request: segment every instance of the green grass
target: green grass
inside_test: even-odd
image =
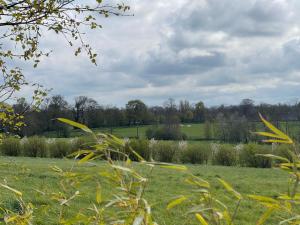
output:
[[[60,159],[62,160],[52,159],[0,157],[0,172],[1,182],[6,181],[10,186],[23,192],[25,200],[32,202],[36,209],[34,211],[35,219],[34,224],[57,224],[57,220],[58,204],[53,204],[53,201],[39,193],[35,190],[47,191],[54,192],[58,187],[59,179],[56,174],[50,167],[56,165],[64,169],[70,168],[73,164],[73,160]],[[277,169],[264,169],[210,166],[196,166],[188,165],[188,167],[193,174],[210,181],[214,187],[214,191],[219,198],[226,202],[230,202],[229,198],[224,197],[224,191],[215,179],[218,175],[233,185],[235,189],[243,194],[253,194],[270,196],[271,197],[276,196],[281,192],[286,191],[285,185],[288,179],[287,174]],[[185,211],[182,207],[176,208],[168,212],[165,208],[171,198],[183,194],[192,194],[191,189],[184,181],[186,174],[167,169],[156,168],[153,173],[151,185],[147,188],[146,197],[153,206],[153,212],[159,224],[182,225],[186,220],[183,215]],[[235,224],[250,225],[254,224],[256,219],[264,212],[264,209],[256,203],[250,200],[245,200],[241,205],[238,218]],[[83,188],[80,189],[81,196],[74,200],[73,209],[67,213],[71,215],[82,210],[86,210],[95,198],[95,183],[91,182],[87,182]],[[105,165],[104,162],[96,162],[97,166],[81,165],[74,169],[83,172],[95,172],[103,170]],[[8,207],[13,208],[16,203],[9,192],[1,189],[0,202]],[[104,185],[103,188],[106,196],[110,195],[111,191],[110,187]],[[193,217],[189,218],[193,219],[185,224],[197,224]],[[45,206],[49,204],[53,207],[49,209]],[[274,224],[271,219],[268,224]],[[44,210],[45,214],[40,212]],[[142,166],[140,169],[145,170]]]
[[[96,132],[111,133],[119,137],[123,138],[127,137],[128,138],[136,138],[138,134],[139,138],[145,138],[146,130],[152,125],[144,125],[138,127],[138,132],[136,126],[126,127],[101,128],[92,129]],[[188,124],[181,124],[181,131],[187,135],[188,140],[200,140],[205,139],[204,128],[205,130],[205,125],[202,123],[192,123]],[[288,122],[288,125],[286,125],[286,122],[274,123],[277,127],[277,124],[281,130],[285,132],[293,138],[298,139],[300,135],[300,122]],[[254,126],[251,131],[263,130],[265,128],[261,122],[255,122]],[[80,136],[84,134],[79,130],[72,130],[71,137]],[[56,132],[46,132],[43,136],[50,137],[56,137]],[[211,127],[211,132],[214,133],[214,126]]]
[[[146,130],[151,127],[153,126],[151,125],[145,125],[137,127],[135,126],[127,127],[123,127],[101,128],[96,128],[92,130],[96,132],[110,133],[114,134],[116,136],[124,138],[126,137],[129,138],[136,138],[138,135],[141,139],[146,137]],[[185,125],[181,125],[181,129],[188,137],[188,139],[203,139],[204,137],[204,124],[183,124]],[[83,135],[82,131],[78,130],[72,130],[71,135],[71,137],[74,137]],[[54,132],[46,132],[43,136],[50,137],[56,137],[56,133]]]

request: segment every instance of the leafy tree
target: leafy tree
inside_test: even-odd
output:
[[[56,131],[58,136],[61,137],[61,136],[68,137],[69,135],[69,127],[65,126],[64,124],[58,123],[55,119],[59,117],[71,118],[70,117],[68,113],[68,109],[69,109],[67,101],[64,100],[63,96],[59,95],[55,95],[50,99],[47,112],[47,120],[49,124],[49,130],[53,130]]]
[[[128,120],[129,124],[142,123],[143,123],[147,120],[148,110],[146,105],[140,100],[130,100],[126,105],[126,113]]]
[[[13,112],[13,108],[9,105],[5,103],[10,98],[25,85],[32,85],[36,89],[33,94],[33,106],[39,106],[45,97],[47,90],[44,90],[40,85],[29,83],[25,77],[21,68],[14,66],[12,62],[29,61],[36,67],[43,56],[49,56],[49,52],[42,49],[40,43],[47,36],[47,32],[53,32],[64,37],[66,41],[71,47],[75,47],[75,55],[79,54],[83,51],[87,54],[92,63],[96,64],[96,58],[97,54],[94,53],[91,46],[83,41],[83,36],[82,27],[88,27],[91,29],[101,28],[99,21],[99,15],[105,17],[112,15],[123,15],[130,7],[123,4],[105,4],[100,0],[95,0],[93,4],[80,1],[70,0],[39,0],[0,0],[0,26],[2,30],[0,37],[4,44],[0,45],[0,69],[2,77],[0,85],[0,105],[1,113],[0,120],[2,127],[12,127],[16,128],[20,126],[19,122],[22,116]]]
[[[179,110],[182,123],[183,122],[191,122],[193,118],[193,111],[191,106],[189,102],[190,101],[185,100],[181,100],[179,104]]]
[[[87,96],[79,96],[75,98],[74,113],[75,122],[86,123],[89,119],[87,114],[91,115],[98,107],[98,104],[94,99],[86,97]]]
[[[194,114],[195,116],[194,118],[196,122],[204,122],[205,120],[205,107],[203,102],[201,101],[195,104]]]

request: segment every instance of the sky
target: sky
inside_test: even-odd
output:
[[[47,50],[53,50],[49,58],[42,60],[38,68],[26,67],[24,71],[29,80],[43,84],[46,88],[53,88],[51,94],[61,94],[71,101],[77,96],[84,95],[95,99],[102,105],[124,106],[128,100],[140,99],[149,105],[160,105],[170,97],[176,100],[186,99],[193,103],[202,101],[208,106],[238,104],[245,98],[252,98],[256,104],[263,103],[294,103],[300,99],[300,0],[171,0],[167,1],[159,0],[126,0],[135,16],[103,18],[99,19],[104,28],[96,31],[86,31],[85,38],[98,54],[97,62],[99,66],[94,66],[85,55],[74,57],[74,49],[70,48],[64,39],[52,33],[47,33],[41,43],[42,47]],[[25,95],[30,92],[25,89],[21,95]]]

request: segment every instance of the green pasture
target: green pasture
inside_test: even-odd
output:
[[[59,176],[50,168],[56,165],[63,169],[70,169],[75,161],[64,159],[47,159],[15,157],[0,157],[0,169],[1,183],[5,182],[10,186],[22,192],[24,200],[32,202],[34,209],[34,224],[58,224],[57,219],[59,208],[59,204],[42,193],[47,193],[58,192],[59,188]],[[249,194],[264,195],[272,197],[276,197],[279,193],[287,191],[286,184],[289,175],[277,169],[262,169],[248,168],[230,167],[194,165],[187,165],[191,173],[209,181],[214,188],[214,192],[218,198],[227,203],[229,207],[233,207],[231,195],[225,195],[225,191],[215,179],[220,176],[231,184],[234,188],[245,196]],[[184,181],[187,176],[185,172],[180,172],[168,169],[159,168],[155,168],[151,180],[150,185],[147,189],[146,193],[146,197],[152,205],[153,213],[159,224],[175,225],[190,224],[197,224],[193,216],[186,216],[187,206],[183,205],[170,211],[166,210],[167,203],[175,196],[182,195],[193,195],[192,188]],[[73,216],[79,212],[87,212],[95,198],[96,183],[89,181],[78,187],[80,195],[71,202],[70,209],[66,209],[69,216]],[[246,197],[242,202],[238,217],[235,224],[248,225],[253,225],[258,218],[266,209]],[[74,166],[74,171],[79,171],[85,173],[96,173],[105,169],[105,162],[97,162],[93,164],[83,164]],[[5,189],[1,189],[0,199],[0,203],[6,207],[16,210],[17,201],[13,199],[13,194]],[[104,201],[111,197],[112,190],[108,185],[103,185]],[[147,168],[137,165],[138,169],[145,172]],[[266,224],[274,224],[275,216]]]

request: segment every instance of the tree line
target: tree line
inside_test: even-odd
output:
[[[46,99],[39,109],[31,108],[30,104],[23,98],[18,99],[13,108],[16,113],[24,115],[25,125],[18,133],[21,136],[39,135],[51,131],[55,131],[59,137],[67,137],[69,132],[68,127],[57,122],[54,118],[63,117],[85,124],[91,128],[106,127],[129,126],[156,124],[163,124],[169,127],[175,126],[181,123],[215,123],[219,124],[219,129],[229,124],[235,124],[238,128],[240,123],[259,121],[258,112],[262,113],[265,117],[271,121],[285,121],[300,120],[300,103],[290,104],[260,104],[256,105],[252,99],[244,99],[237,105],[206,107],[202,101],[193,104],[186,100],[182,100],[177,103],[173,98],[167,99],[161,106],[148,106],[142,101],[137,99],[128,101],[124,107],[108,106],[104,106],[100,104],[95,100],[86,96],[77,96],[72,103],[66,101],[62,95],[56,95]],[[209,132],[210,126],[206,125],[206,132]]]

